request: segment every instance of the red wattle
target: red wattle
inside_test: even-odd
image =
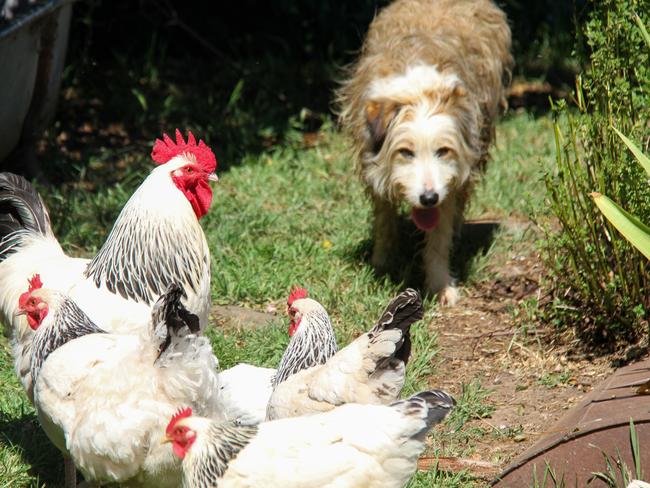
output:
[[[186,449],[184,448],[179,444],[175,442],[173,444],[173,451],[175,455],[182,459],[184,458],[186,453]]]
[[[198,220],[208,213],[211,203],[213,194],[208,182],[204,179],[201,179],[190,181],[188,179],[172,175],[172,179],[179,190],[183,192],[184,195],[191,205],[194,212]]]
[[[27,314],[26,317],[29,325],[32,330],[37,330],[40,325],[40,321],[39,318],[36,318],[30,314]]]
[[[209,183],[201,179],[194,188],[194,193],[193,198],[190,202],[198,219],[204,216],[208,213],[211,203],[213,194]]]

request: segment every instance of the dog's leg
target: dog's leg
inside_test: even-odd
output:
[[[391,257],[399,245],[398,216],[396,209],[392,204],[376,196],[373,196],[374,210],[374,243],[371,263],[377,271],[382,272],[389,270]]]
[[[453,284],[449,269],[449,258],[454,233],[456,212],[456,202],[451,199],[441,205],[440,212],[440,221],[437,227],[426,235],[423,257],[425,272],[425,285],[428,291],[438,294],[440,305],[451,306],[456,304],[460,297],[459,291]]]

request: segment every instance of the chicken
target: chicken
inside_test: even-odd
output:
[[[287,311],[291,318],[289,330],[290,342],[281,360],[279,369],[263,368],[242,363],[220,373],[219,377],[221,385],[221,401],[228,419],[239,425],[255,425],[265,420],[268,403],[274,387],[294,372],[323,363],[338,350],[335,337],[328,314],[318,302],[307,298],[308,293],[304,288],[295,287],[291,292],[287,301]],[[298,329],[300,315],[292,306],[295,300],[301,300],[303,310],[310,309],[312,319],[320,322],[321,327],[305,327]],[[323,345],[317,348],[310,347],[315,342]],[[281,375],[276,374],[280,371]]]
[[[138,335],[103,333],[70,298],[57,291],[38,287],[39,283],[32,279],[31,290],[21,296],[20,311],[27,316],[30,326],[35,330],[33,351],[30,359],[31,373],[34,379],[34,402],[39,420],[49,438],[66,457],[71,459],[86,479],[102,483],[120,483],[125,486],[174,487],[180,484],[180,468],[169,447],[161,444],[161,434],[170,416],[181,406],[188,404],[208,417],[221,418],[217,362],[208,339],[200,334],[199,316],[189,312],[181,303],[182,288],[172,284],[153,306],[149,327]],[[67,478],[66,486],[73,486],[73,479]]]
[[[177,129],[175,143],[166,135],[154,144],[152,159],[159,164],[144,181],[123,208],[103,246],[92,260],[70,257],[65,254],[52,232],[48,212],[40,196],[26,180],[10,173],[0,173],[0,319],[11,328],[14,357],[29,357],[22,349],[30,347],[32,333],[22,317],[16,317],[16,306],[27,279],[38,272],[50,288],[66,294],[100,327],[110,332],[138,332],[149,323],[152,305],[171,283],[179,283],[185,291],[187,308],[199,317],[201,328],[207,324],[210,302],[210,256],[206,239],[198,220],[207,213],[213,196],[208,181],[215,180],[216,159],[210,148],[190,134],[186,143]],[[29,395],[32,387],[28,364],[16,364],[16,371]]]
[[[241,363],[219,373],[220,393],[220,400],[225,418],[239,425],[255,425],[265,420],[268,401],[273,390],[272,381],[277,369],[260,367],[244,363]]]
[[[173,452],[183,460],[183,488],[314,488],[395,488],[404,486],[416,470],[418,457],[424,451],[426,434],[434,424],[439,423],[455,405],[454,399],[445,392],[433,389],[393,403],[389,406],[375,405],[347,404],[321,414],[265,422],[257,426],[242,427],[193,416],[191,408],[179,411],[171,420],[166,429],[167,440],[173,443]]]
[[[391,301],[373,329],[359,337],[323,363],[286,375],[281,365],[276,377],[287,378],[275,386],[267,407],[267,420],[271,420],[326,411],[345,403],[386,404],[398,399],[405,380],[405,368],[410,352],[410,326],[423,317],[423,306],[419,295],[414,289],[407,289]],[[294,300],[291,308],[297,321],[297,335],[301,329],[320,328],[331,328],[331,323],[314,319],[323,314],[322,307],[316,307],[311,299]],[[325,346],[318,341],[322,337],[327,337],[328,332],[309,332],[310,341],[299,349],[295,348],[296,354],[308,355]],[[291,361],[284,362],[285,367],[300,363],[300,357]]]
[[[308,298],[308,291],[299,287],[295,287],[290,294],[287,303],[287,310],[290,320],[289,331],[290,341],[284,353],[273,381],[274,388],[296,372],[323,364],[338,351],[338,346],[329,316],[323,306],[315,300]],[[303,316],[306,316],[307,325],[300,327]]]

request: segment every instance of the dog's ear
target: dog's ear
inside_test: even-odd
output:
[[[380,102],[381,101],[368,100],[365,107],[367,124],[372,143],[372,151],[375,153],[379,152],[385,140],[387,129],[389,125],[396,115],[400,107],[397,103],[388,101]]]
[[[460,82],[457,82],[448,92],[443,98],[442,103],[446,103],[454,99],[461,99],[467,96],[468,92],[464,85]]]

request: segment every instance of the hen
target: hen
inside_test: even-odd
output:
[[[329,410],[344,403],[387,404],[398,398],[405,381],[405,366],[410,353],[410,326],[423,317],[423,306],[419,295],[414,289],[407,289],[391,301],[372,330],[362,335],[320,364],[311,365],[309,361],[303,361],[316,351],[326,350],[331,355],[331,346],[320,342],[321,338],[333,337],[331,323],[322,319],[325,309],[312,299],[296,299],[288,310],[296,324],[296,331],[287,349],[301,356],[283,362],[275,377],[284,379],[276,384],[267,409],[267,420],[310,414]],[[304,337],[308,338],[301,348],[294,347]],[[303,365],[305,369],[297,370],[294,365]]]
[[[287,301],[287,313],[290,319],[290,323],[288,333],[290,337],[290,341],[283,355],[272,385],[276,387],[290,376],[299,371],[323,364],[338,351],[338,346],[328,313],[320,303],[308,297],[308,291],[296,286],[291,292]],[[300,327],[304,316],[307,323]]]
[[[219,393],[224,415],[226,419],[239,425],[255,425],[265,420],[268,402],[273,389],[272,381],[276,373],[276,369],[260,367],[244,363],[240,363],[219,373],[220,393]]]
[[[11,326],[13,333],[12,344],[15,357],[27,357],[21,349],[31,347],[31,331],[16,313],[16,305],[28,278],[38,272],[49,287],[68,295],[96,324],[111,332],[136,332],[150,321],[151,307],[159,296],[173,283],[179,283],[186,295],[186,304],[191,312],[198,315],[201,326],[205,326],[208,318],[210,293],[210,257],[207,242],[198,220],[207,213],[213,196],[208,180],[215,180],[216,159],[210,148],[189,133],[187,143],[177,129],[175,143],[166,135],[154,144],[152,159],[159,164],[144,181],[123,208],[103,246],[92,260],[70,257],[65,254],[52,232],[48,212],[40,196],[30,184],[21,177],[10,173],[0,173],[0,315],[6,326]],[[29,394],[32,388],[28,364],[16,364],[16,370]]]
[[[455,401],[445,392],[433,389],[393,403],[389,406],[347,404],[321,414],[265,422],[257,426],[242,427],[193,416],[190,408],[181,411],[172,418],[166,430],[167,440],[173,443],[173,452],[183,460],[183,488],[397,488],[405,485],[416,469],[418,457],[424,451],[426,434],[434,424],[440,422],[455,405]]]
[[[20,297],[20,311],[26,314],[30,325],[35,331],[30,373],[34,379],[34,402],[40,422],[51,441],[71,460],[87,479],[103,483],[121,483],[125,486],[170,487],[180,484],[180,469],[168,446],[161,445],[161,433],[170,416],[182,405],[190,405],[207,416],[220,418],[219,389],[216,359],[207,338],[197,335],[200,327],[198,317],[185,309],[181,302],[182,289],[175,284],[156,302],[151,313],[150,326],[138,335],[104,334],[70,298],[56,291],[38,287],[39,282],[32,280],[30,290]],[[74,486],[70,471],[66,469],[66,486]]]
[[[220,396],[228,419],[240,425],[255,425],[265,420],[268,403],[274,387],[295,372],[325,362],[338,350],[336,341],[329,317],[324,308],[317,302],[308,298],[307,290],[296,287],[291,292],[287,301],[287,311],[291,319],[288,333],[291,340],[283,355],[278,370],[258,367],[246,364],[239,364],[220,373],[221,392]],[[310,319],[319,322],[320,327],[299,327],[301,313],[292,306],[296,300],[300,300],[302,313],[309,311]],[[321,344],[321,347],[313,347],[313,344]]]

